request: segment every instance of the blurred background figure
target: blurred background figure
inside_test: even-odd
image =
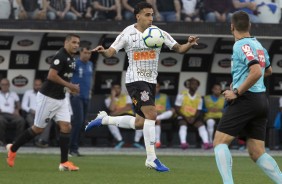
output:
[[[212,144],[215,131],[215,128],[219,122],[219,121],[222,116],[222,115],[224,108],[225,100],[222,94],[222,89],[220,84],[214,84],[212,87],[211,92],[213,92],[209,95],[204,96],[203,104],[204,120],[206,124],[209,137],[209,143],[211,143]]]
[[[47,9],[47,16],[48,20],[56,20],[54,19],[63,20],[76,20],[77,18],[75,14],[70,11],[71,3],[71,1],[69,0],[49,0],[49,1]]]
[[[184,20],[186,22],[199,22],[201,21],[200,16],[200,12],[201,0],[182,0],[182,12],[181,10],[182,16],[182,20]]]
[[[70,139],[70,145],[69,154],[73,156],[81,156],[79,150],[80,136],[85,123],[88,111],[89,103],[91,96],[91,91],[93,83],[93,64],[90,60],[91,56],[91,52],[89,47],[85,47],[81,46],[79,54],[79,58],[76,59],[76,65],[71,82],[75,84],[79,84],[80,88],[80,93],[77,95],[71,95],[70,98],[71,105],[73,113],[71,122],[72,126],[71,134]]]
[[[257,15],[258,11],[257,13],[257,2],[256,4],[255,0],[232,0],[232,3],[235,9],[237,10],[241,10],[247,13],[248,13],[249,17],[250,17],[250,21],[253,23],[260,23],[261,21]]]
[[[0,0],[0,19],[9,19],[11,15],[12,11],[12,0]]]
[[[16,0],[18,5],[18,16],[17,14],[18,19],[37,19],[44,20],[46,19],[47,5],[48,7],[47,0]]]
[[[93,20],[122,20],[122,9],[120,0],[94,0],[93,3],[94,8],[95,12],[94,15]]]
[[[91,19],[93,15],[92,14],[93,9],[92,5],[91,0],[72,0],[71,2],[71,6],[70,10],[76,15],[77,19]]]
[[[220,0],[222,1],[214,0],[204,0],[204,6],[205,18],[205,22],[227,22],[230,10],[232,9],[232,5],[230,1],[231,0]]]
[[[151,4],[152,4],[154,8],[154,12],[156,19],[156,21],[162,21],[171,22],[180,21],[181,19],[181,7],[180,0],[151,0]]]
[[[150,0],[122,0],[123,14],[123,18],[126,20],[134,20],[136,19],[134,13],[134,8],[138,3],[142,1],[146,2],[146,1],[150,3]]]
[[[30,127],[33,125],[34,121],[36,105],[36,97],[37,93],[41,88],[42,84],[42,80],[40,79],[35,79],[33,85],[33,89],[32,89],[25,91],[25,92],[22,99],[21,108],[25,117],[25,119]]]
[[[156,148],[160,148],[162,144],[161,141],[161,123],[163,120],[167,120],[171,118],[173,115],[175,111],[171,106],[170,100],[168,96],[166,94],[162,93],[160,93],[160,84],[161,83],[157,82],[156,87],[155,103],[156,109],[158,114],[156,120],[156,142],[155,144]]]
[[[13,139],[24,131],[25,127],[25,121],[23,117],[21,117],[20,112],[20,100],[18,95],[16,92],[10,91],[10,83],[8,79],[7,78],[3,78],[0,82],[0,89],[1,87],[0,94],[0,145],[2,145],[6,144],[6,135],[7,129],[12,129],[15,133],[14,137],[10,137]]]
[[[201,95],[197,93],[197,90],[200,85],[200,81],[198,79],[194,78],[186,79],[185,86],[188,89],[181,92],[181,93],[177,95],[175,103],[175,109],[178,115],[179,130],[180,146],[183,150],[189,148],[189,144],[187,142],[187,131],[188,125],[196,127],[202,140],[202,147],[205,149],[209,149],[213,146],[209,143],[208,137],[208,133],[204,124],[201,113],[203,104],[203,101]]]

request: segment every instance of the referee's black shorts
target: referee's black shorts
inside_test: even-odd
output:
[[[144,118],[146,118],[145,117],[141,109],[142,106],[146,106],[150,105],[155,106],[155,100],[156,84],[150,83],[143,81],[136,81],[138,82],[126,83],[126,88],[130,97],[131,97],[134,107],[136,113],[140,116]]]
[[[246,134],[247,138],[251,138],[260,140],[264,141],[265,139],[267,121],[268,107],[269,105],[267,97],[264,92],[260,93],[253,93],[247,91],[241,96],[236,99],[231,103],[229,105],[226,109],[223,115],[217,128],[218,131],[222,132],[235,137],[239,135],[244,132]]]

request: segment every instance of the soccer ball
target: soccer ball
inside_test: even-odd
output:
[[[150,27],[149,27],[143,32],[142,37],[146,46],[150,48],[158,48],[162,47],[162,45],[164,42],[164,37],[161,30],[157,27],[152,26]]]

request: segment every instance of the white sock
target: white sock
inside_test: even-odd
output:
[[[108,116],[104,118],[103,117],[102,124],[105,125],[114,125],[121,128],[130,129],[135,129],[135,117],[127,115],[123,115],[125,116]]]
[[[265,153],[264,154],[260,156],[256,162],[256,163],[275,183],[280,184],[282,183],[282,174],[276,162],[269,154]]]
[[[165,120],[170,118],[173,114],[174,113],[170,110],[168,111],[166,111],[157,116],[157,118],[155,119],[160,120]]]
[[[154,161],[156,159],[155,148],[155,120],[153,120],[145,119],[144,124],[143,130],[145,146],[146,147],[147,159],[149,161]]]
[[[135,130],[135,133],[134,142],[139,142],[140,140],[143,135],[143,130]]]
[[[203,125],[199,127],[198,130],[198,131],[203,143],[209,143],[208,138],[208,134],[205,126]]]
[[[160,125],[156,125],[155,127],[156,133],[156,142],[160,142],[161,130],[161,126]]]
[[[208,119],[206,123],[207,123],[207,129],[209,137],[209,142],[212,143],[213,141],[213,136],[214,130],[215,120],[213,119]]]
[[[120,131],[118,127],[113,125],[108,125],[108,127],[111,133],[117,141],[122,141],[122,137]]]
[[[185,125],[181,125],[179,129],[179,134],[180,142],[181,144],[186,143],[187,143],[186,139],[187,135],[187,126]]]

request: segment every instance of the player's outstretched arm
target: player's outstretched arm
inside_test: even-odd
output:
[[[92,50],[92,52],[96,52],[101,53],[104,57],[108,58],[113,56],[116,52],[116,50],[114,48],[110,47],[107,49],[106,49],[102,46],[100,45],[98,46]]]
[[[200,39],[196,36],[189,36],[188,41],[186,44],[181,44],[183,45],[178,44],[178,43],[174,45],[172,49],[176,51],[178,53],[184,54],[185,53],[194,45],[198,45],[197,42]]]

